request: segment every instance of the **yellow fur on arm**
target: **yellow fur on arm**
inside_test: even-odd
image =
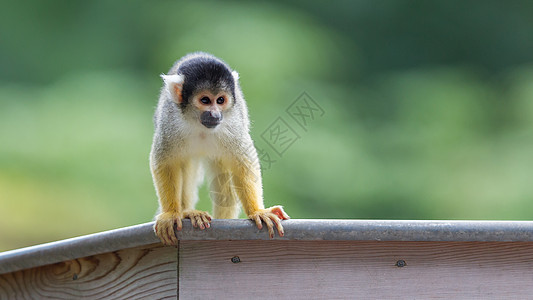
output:
[[[262,190],[261,176],[260,171],[255,164],[247,160],[237,160],[233,162],[232,168],[235,190],[241,201],[244,210],[247,215],[250,215],[259,210],[264,208]]]
[[[180,168],[176,165],[165,164],[155,167],[152,171],[161,208],[161,213],[172,212],[177,213],[181,212],[181,195],[182,187],[181,172]]]

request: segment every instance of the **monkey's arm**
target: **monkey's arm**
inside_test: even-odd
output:
[[[201,179],[202,174],[199,162],[195,160],[189,159],[187,161],[183,161],[180,165],[181,169],[182,183],[182,194],[177,196],[181,202],[181,210],[183,218],[189,218],[193,227],[198,227],[201,229],[205,229],[210,227],[211,217],[208,212],[196,210],[195,205],[198,199],[198,187],[202,181]]]
[[[182,180],[179,167],[174,166],[167,164],[159,164],[155,163],[152,167],[152,173],[159,201],[161,211],[156,217],[154,228],[156,234],[164,244],[171,245],[177,244],[177,239],[174,230],[174,225],[176,222],[178,230],[180,230],[182,226],[182,221],[180,197],[182,188]]]
[[[262,221],[266,224],[271,238],[274,238],[274,224],[276,227],[280,236],[285,235],[280,220],[286,220],[290,218],[284,211],[281,206],[275,206],[265,209],[263,204],[261,176],[258,161],[243,160],[242,159],[235,162],[233,168],[235,190],[241,201],[244,210],[248,217],[255,222],[258,228],[262,229]]]

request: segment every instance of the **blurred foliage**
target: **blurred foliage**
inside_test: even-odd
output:
[[[150,221],[158,207],[147,162],[153,129],[152,116],[161,84],[158,74],[166,72],[174,61],[190,51],[205,50],[222,58],[239,71],[253,122],[252,133],[258,148],[269,152],[272,159],[264,173],[265,205],[282,204],[293,218],[490,219],[533,219],[533,186],[530,182],[533,158],[533,2],[529,1],[424,1],[342,1],[234,2],[200,1],[183,3],[174,1],[25,1],[4,2],[0,11],[0,251],[8,249]],[[274,152],[261,135],[280,117],[300,136],[281,156]],[[304,91],[323,109],[324,115],[315,117],[303,128],[285,112]],[[200,209],[210,210],[206,186],[202,187]]]

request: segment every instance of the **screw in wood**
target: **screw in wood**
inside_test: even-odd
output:
[[[235,256],[231,258],[231,262],[236,263],[237,263],[241,262],[240,258],[237,256]]]
[[[398,260],[395,265],[398,267],[402,267],[406,266],[406,262],[403,260]]]

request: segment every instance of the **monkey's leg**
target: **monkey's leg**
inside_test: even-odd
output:
[[[193,226],[202,229],[209,228],[210,226],[211,217],[207,212],[195,210],[195,205],[198,200],[198,189],[203,177],[203,172],[201,164],[198,160],[190,160],[182,165],[183,179],[182,200],[181,205],[182,203],[183,218],[189,218]]]
[[[160,164],[152,167],[152,173],[155,184],[156,190],[159,200],[161,212],[157,215],[154,227],[154,231],[164,245],[173,245],[177,244],[177,239],[174,230],[174,224],[177,224],[177,228],[179,231],[182,227],[182,222],[180,197],[182,188],[182,176],[179,164]]]
[[[274,224],[276,227],[280,236],[285,235],[280,220],[285,220],[290,218],[284,211],[281,206],[276,206],[265,209],[263,204],[261,175],[258,160],[255,161],[239,159],[234,162],[233,167],[233,171],[234,175],[233,179],[236,192],[241,200],[243,208],[250,219],[254,221],[260,230],[262,227],[262,222],[266,223],[270,237],[274,238]]]
[[[213,210],[215,218],[220,219],[228,219],[237,218],[240,210],[239,203],[235,194],[233,183],[232,174],[229,168],[223,165],[222,162],[217,160],[210,164],[211,173],[210,182],[210,194],[213,204]]]

